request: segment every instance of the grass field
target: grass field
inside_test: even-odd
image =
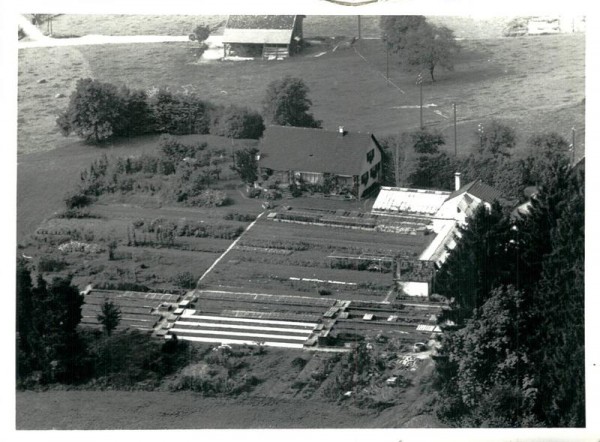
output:
[[[198,429],[221,428],[227,429],[266,428],[398,428],[417,425],[421,427],[441,427],[440,423],[426,411],[427,396],[421,391],[427,387],[427,378],[433,364],[429,363],[416,372],[405,372],[412,382],[406,387],[389,388],[383,387],[379,397],[388,400],[393,397],[393,405],[383,411],[356,407],[352,400],[337,402],[327,399],[329,389],[342,368],[338,357],[334,354],[314,353],[292,350],[267,349],[265,353],[243,358],[246,363],[236,376],[255,375],[263,381],[250,392],[234,398],[207,397],[188,391],[168,392],[168,384],[178,382],[178,377],[206,371],[205,362],[191,365],[164,382],[163,388],[156,391],[72,391],[16,392],[16,429],[24,430],[178,429]],[[311,374],[323,370],[326,365],[329,376],[317,378]],[[294,366],[292,361],[299,357],[305,360],[303,367]],[[386,378],[389,369],[378,375]]]
[[[77,48],[31,49],[20,52],[19,141],[19,153],[26,153],[62,146],[69,140],[61,140],[54,124],[56,112],[67,103],[66,98],[54,99],[55,93],[69,94],[77,77],[89,75],[101,80],[146,89],[165,86],[178,91],[194,91],[213,102],[243,105],[258,109],[268,83],[287,74],[301,76],[309,87],[315,116],[323,120],[325,128],[334,129],[341,123],[350,130],[369,131],[381,136],[416,128],[419,123],[419,92],[414,83],[414,73],[401,72],[391,58],[390,79],[399,87],[385,86],[386,55],[379,40],[364,40],[354,46],[364,59],[351,48],[332,50],[328,44],[312,48],[303,56],[276,63],[262,61],[197,63],[192,55],[195,47],[192,43],[93,46]],[[463,40],[464,49],[456,63],[454,72],[437,72],[438,81],[424,84],[424,102],[437,106],[425,108],[425,126],[442,129],[451,139],[452,103],[457,102],[459,151],[467,153],[476,140],[475,130],[478,124],[493,118],[505,120],[516,127],[522,147],[531,133],[555,130],[568,137],[572,126],[578,129],[578,155],[582,154],[584,123],[584,35],[571,34],[507,39]],[[70,59],[81,59],[80,71],[63,69]],[[28,124],[38,115],[43,116],[39,124]],[[42,77],[49,79],[45,84],[35,82]],[[313,56],[321,51],[329,51],[320,57]]]
[[[227,16],[160,15],[88,15],[66,14],[53,19],[52,27],[54,36],[79,36],[91,34],[110,35],[188,35],[196,24],[208,24],[213,26],[225,21]],[[502,36],[502,31],[512,17],[495,17],[477,20],[470,17],[446,16],[435,16],[429,18],[434,23],[447,26],[454,30],[457,37],[462,38],[496,38]],[[336,16],[334,20],[329,16],[309,16],[304,19],[304,35],[309,38],[317,36],[352,36],[358,33],[357,15]],[[366,38],[379,38],[381,33],[379,26],[379,16],[363,16],[361,18],[361,37]],[[48,29],[43,25],[39,28],[44,32]]]

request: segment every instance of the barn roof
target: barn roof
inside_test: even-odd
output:
[[[280,44],[289,44],[291,40],[295,22],[297,16],[293,15],[230,15],[224,31],[223,42],[228,43]]]
[[[368,147],[377,145],[373,136],[367,133],[353,132],[345,132],[343,136],[338,132],[320,129],[285,126],[268,126],[261,141],[260,150],[261,157],[259,163],[261,167],[282,171],[289,170],[305,172],[331,173],[352,176],[360,174],[362,163]]]
[[[503,200],[502,193],[496,189],[484,183],[480,180],[476,180],[469,183],[457,190],[451,193],[447,200],[449,200],[453,198],[462,194],[467,193],[483,201],[491,203],[497,200]]]

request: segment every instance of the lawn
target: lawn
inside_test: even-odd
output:
[[[323,121],[324,128],[335,129],[341,123],[351,130],[372,132],[380,136],[416,128],[419,123],[419,91],[414,82],[415,73],[401,71],[391,57],[390,78],[397,87],[385,85],[386,55],[379,40],[363,40],[353,47],[332,52],[328,44],[311,48],[306,55],[275,63],[263,61],[197,63],[193,54],[195,46],[191,43],[93,46],[81,51],[91,74],[97,79],[149,90],[164,86],[176,91],[193,91],[215,103],[244,105],[258,110],[268,83],[287,74],[299,76],[309,85],[314,115]],[[425,126],[442,129],[450,139],[452,124],[452,103],[456,101],[460,151],[464,153],[474,144],[476,125],[496,117],[515,125],[523,145],[530,134],[553,129],[568,137],[572,126],[582,132],[584,123],[584,35],[576,34],[490,40],[463,41],[464,49],[456,63],[454,72],[438,71],[436,83],[426,80],[423,90],[425,104],[434,104],[423,111]],[[20,151],[30,151],[27,140],[23,134]],[[36,108],[25,106],[20,118],[27,120],[27,112]],[[313,55],[324,51],[328,52],[318,58]],[[28,83],[34,90],[39,85]]]
[[[107,15],[101,14],[93,15],[63,14],[53,19],[52,28],[54,36],[80,36],[92,34],[111,35],[188,35],[196,24],[207,24],[213,26],[224,22],[228,16],[215,15],[209,16],[179,15]],[[447,26],[454,30],[457,37],[462,38],[496,38],[502,36],[502,32],[512,17],[496,17],[477,19],[462,16],[433,16],[428,18],[434,23]],[[358,34],[358,23],[356,15],[334,16],[336,17],[308,15],[304,20],[304,35],[308,38],[319,36],[329,37],[342,36],[353,36]],[[379,26],[380,16],[363,16],[361,18],[361,37],[366,38],[379,38],[381,33]],[[44,32],[48,29],[43,25],[39,28]],[[216,33],[221,33],[223,29],[218,29]]]

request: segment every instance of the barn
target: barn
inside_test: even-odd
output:
[[[261,176],[275,180],[283,186],[304,185],[319,189],[326,194],[345,194],[360,198],[366,196],[379,185],[381,179],[382,149],[376,138],[371,133],[351,132],[340,126],[336,132],[320,129],[285,126],[268,126],[260,143],[259,168]]]
[[[227,21],[223,36],[224,56],[262,57],[266,59],[284,59],[299,52],[303,43],[303,15],[230,15]]]

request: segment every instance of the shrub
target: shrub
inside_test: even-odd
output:
[[[93,200],[90,196],[86,195],[82,189],[76,191],[66,195],[65,199],[64,199],[67,209],[79,209],[87,206],[91,204]]]
[[[97,284],[96,283],[95,288],[99,290],[111,290],[128,291],[145,292],[149,292],[150,288],[144,285],[135,282],[131,282],[123,281],[125,282],[111,283],[106,282]]]
[[[192,289],[196,287],[197,278],[190,272],[181,272],[176,275],[172,278],[172,282],[178,286],[184,289]]]
[[[260,196],[261,194],[261,190],[256,188],[250,188],[248,191],[248,197],[251,198],[256,198]]]
[[[321,296],[330,296],[332,294],[331,290],[324,288],[319,288],[318,290],[318,294]]]
[[[305,367],[308,362],[306,359],[299,357],[294,358],[291,363],[292,367],[297,368],[295,369],[301,370]]]
[[[55,215],[58,218],[71,219],[94,218],[100,218],[100,216],[91,213],[88,209],[77,208],[67,209]]]
[[[235,106],[227,106],[229,107],[219,108],[214,111],[211,123],[211,128],[210,132],[215,135],[238,139],[259,139],[262,135],[265,128],[262,116],[258,113],[247,108],[243,108]]]
[[[199,207],[217,207],[229,205],[232,203],[231,197],[230,199],[225,192],[217,190],[208,189],[203,191],[198,195],[187,199],[187,204],[192,206]]]
[[[38,272],[57,272],[62,270],[68,266],[68,263],[63,260],[45,256],[43,256],[39,259],[38,266]]]
[[[226,220],[233,220],[243,222],[251,222],[255,220],[256,216],[252,214],[243,214],[235,212],[231,212],[222,217]]]

